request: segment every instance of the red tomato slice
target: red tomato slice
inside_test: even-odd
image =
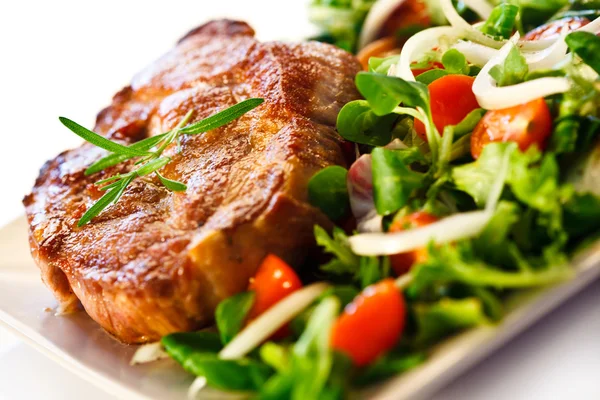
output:
[[[415,250],[390,256],[390,260],[392,268],[398,276],[402,275],[408,272],[414,264],[426,261],[428,252],[426,248],[421,248]],[[419,211],[397,219],[395,219],[389,229],[389,232],[399,232],[425,226],[438,221],[438,218],[426,212]]]
[[[552,117],[549,109],[544,99],[540,98],[524,104],[505,109],[488,111],[477,125],[471,137],[471,153],[474,158],[478,158],[486,144],[492,142],[516,142],[522,151],[527,150],[530,146],[535,145],[541,150],[545,149],[547,140],[552,132]]]
[[[564,27],[570,32],[580,28],[586,25],[591,21],[584,17],[568,17],[562,19],[550,22],[535,29],[527,33],[523,38],[525,40],[531,41],[535,40],[557,38],[561,34]]]
[[[475,78],[464,75],[447,75],[436,80],[429,85],[431,109],[433,120],[436,127],[441,135],[446,126],[458,124],[472,111],[480,107],[472,90],[472,86]],[[420,121],[415,120],[415,129],[417,133],[423,140],[427,140],[425,126]]]
[[[404,298],[394,284],[394,280],[388,278],[366,288],[349,304],[334,324],[332,331],[331,342],[333,348],[348,355],[356,365],[361,366],[367,365],[392,348],[398,341],[405,326],[405,307]]]
[[[249,290],[255,291],[255,301],[252,309],[249,315],[249,320],[254,319],[278,302],[303,286],[301,281],[293,269],[281,259],[273,254],[269,254],[263,261],[259,267],[254,277],[250,281]],[[289,334],[288,326],[284,326],[272,336],[275,339],[281,339]]]

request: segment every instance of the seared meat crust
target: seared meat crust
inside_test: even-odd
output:
[[[335,128],[336,114],[345,103],[358,97],[352,79],[361,68],[351,55],[324,43],[259,43],[248,24],[231,21],[213,21],[190,32],[172,50],[136,76],[130,85],[116,94],[111,105],[99,113],[94,131],[126,144],[172,129],[190,109],[194,109],[193,120],[199,120],[250,97],[264,97],[265,103],[229,125],[201,135],[183,137],[180,155],[173,146],[165,151],[174,160],[163,170],[166,177],[187,183],[186,193],[170,193],[153,178],[134,180],[121,199],[84,227],[77,228],[77,220],[102,194],[92,182],[132,168],[129,162],[90,177],[84,176],[84,169],[106,153],[88,144],[63,153],[43,166],[31,194],[24,198],[29,223],[32,253],[41,270],[43,280],[65,309],[72,309],[80,303],[89,315],[114,336],[126,343],[150,342],[172,332],[196,329],[210,323],[218,301],[245,289],[262,258],[271,251],[298,266],[313,244],[312,230],[313,224],[329,224],[325,217],[307,203],[306,181],[320,168],[345,162]]]

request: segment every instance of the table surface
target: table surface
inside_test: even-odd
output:
[[[30,189],[42,163],[66,148],[78,145],[79,139],[60,126],[56,116],[67,116],[87,126],[92,126],[96,112],[109,103],[111,96],[141,68],[170,48],[176,40],[194,26],[214,17],[240,18],[252,22],[261,39],[293,38],[312,29],[307,22],[305,1],[257,0],[253,2],[229,0],[215,2],[171,0],[167,2],[131,0],[127,1],[107,0],[100,3],[58,0],[52,2],[34,0],[26,2],[0,2],[0,114],[2,118],[2,156],[0,160],[2,191],[0,198],[0,226],[21,214],[21,197]],[[440,392],[435,399],[559,399],[563,398],[600,399],[600,339],[600,282],[599,280]],[[106,395],[99,389],[80,379],[27,346],[12,334],[0,327],[0,399],[21,400],[34,398],[76,400],[85,392],[86,400],[107,399]]]

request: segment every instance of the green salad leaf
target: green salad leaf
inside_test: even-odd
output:
[[[333,259],[329,262],[321,267],[322,271],[336,275],[342,275],[349,274],[353,276],[357,274],[360,268],[360,257],[354,254],[350,248],[347,236],[342,229],[335,227],[331,237],[328,234],[322,227],[315,225],[314,229],[314,233],[317,244],[322,247],[324,252],[333,255]]]
[[[443,54],[442,59],[442,63],[446,71],[451,74],[460,74],[469,75],[470,68],[466,58],[461,52],[456,49],[449,49]]]
[[[348,171],[340,166],[330,166],[316,173],[310,180],[308,184],[308,190],[309,200],[312,205],[322,210],[332,221],[337,221],[349,213],[350,206],[346,180]]]
[[[480,299],[476,298],[455,299],[446,297],[432,304],[424,303],[418,303],[414,304],[413,309],[418,329],[415,340],[417,347],[425,347],[435,343],[441,339],[464,329],[489,323],[489,321],[484,311],[483,305]]]
[[[566,42],[570,49],[576,54],[597,73],[600,74],[600,38],[593,33],[580,31],[570,33],[565,39]]]
[[[498,86],[509,86],[524,82],[529,72],[529,68],[525,59],[517,47],[513,45],[506,59],[502,64],[494,66],[489,72],[491,77],[496,81]]]
[[[380,116],[374,113],[367,101],[363,100],[357,100],[347,103],[340,111],[337,118],[337,127],[339,134],[347,140],[357,143],[375,146],[384,146],[392,140],[392,128],[398,116],[391,114]]]
[[[221,340],[224,345],[231,341],[241,329],[246,318],[254,303],[255,297],[255,293],[251,291],[246,292],[242,292],[225,299],[218,304],[215,313],[215,320],[220,334]]]
[[[507,39],[511,36],[514,28],[516,24],[519,13],[519,6],[509,3],[502,3],[494,8],[486,22],[485,22],[481,28],[482,32],[496,38]]]
[[[409,198],[414,191],[424,187],[426,176],[425,174],[413,171],[409,167],[410,163],[415,161],[414,151],[390,150],[379,147],[372,150],[373,186],[373,191],[375,204],[378,214],[383,215],[388,215],[394,213],[406,205]]]
[[[273,373],[272,369],[264,363],[246,358],[231,360],[219,359],[218,352],[221,348],[221,342],[218,334],[211,332],[200,332],[176,333],[163,337],[161,342],[171,357],[183,366],[185,370],[196,376],[202,376],[206,378],[209,385],[222,390],[237,391],[259,390]]]
[[[339,398],[335,394],[341,395],[341,389],[332,380],[334,369],[334,355],[330,347],[330,332],[339,311],[339,302],[334,296],[329,296],[321,301],[312,313],[304,331],[296,343],[287,350],[282,348],[266,350],[266,357],[271,365],[285,365],[286,369],[282,369],[265,384],[261,391],[261,398],[274,399],[286,398],[299,400],[306,399],[329,398]],[[278,355],[281,360],[274,360]]]
[[[356,85],[358,89],[368,102],[375,114],[381,116],[392,113],[397,106],[402,102],[404,106],[415,107],[419,107],[429,111],[429,93],[426,86],[418,82],[409,82],[398,78],[385,75],[368,72],[359,72],[356,77]]]

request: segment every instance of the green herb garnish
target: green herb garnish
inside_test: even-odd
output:
[[[96,182],[102,191],[106,192],[97,202],[88,209],[78,222],[79,227],[85,225],[109,206],[117,202],[120,198],[129,184],[136,178],[155,173],[164,187],[171,191],[184,191],[188,188],[184,183],[168,179],[158,172],[171,161],[170,157],[163,156],[163,151],[173,143],[177,143],[180,152],[180,139],[182,135],[193,135],[203,133],[223,126],[231,122],[263,103],[264,99],[252,98],[246,100],[193,124],[186,126],[192,116],[192,109],[188,112],[174,129],[166,133],[148,138],[127,146],[112,141],[88,129],[65,117],[59,117],[60,122],[73,132],[88,142],[112,153],[91,165],[85,172],[86,175],[91,175],[131,159],[136,159],[135,168],[126,174],[118,174]]]

